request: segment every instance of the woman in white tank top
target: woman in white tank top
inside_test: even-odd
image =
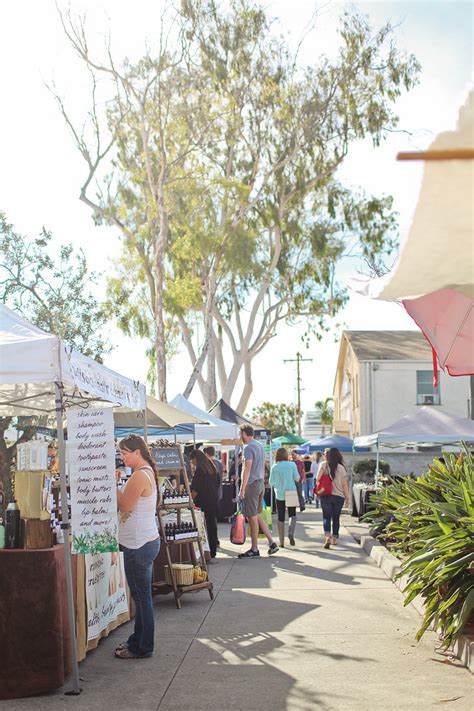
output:
[[[160,550],[160,540],[155,518],[157,501],[156,469],[146,444],[141,437],[133,435],[121,440],[119,446],[125,466],[131,467],[133,472],[123,491],[117,490],[117,500],[119,515],[119,540],[124,556],[125,573],[136,610],[134,631],[127,641],[116,648],[115,656],[122,659],[143,658],[152,656],[154,647],[154,616],[152,600],[152,578],[153,562]]]

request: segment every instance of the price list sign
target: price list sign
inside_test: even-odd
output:
[[[68,448],[71,503],[72,553],[99,553],[118,551],[118,526],[116,490],[114,433],[112,408],[92,409],[74,408],[68,411]]]

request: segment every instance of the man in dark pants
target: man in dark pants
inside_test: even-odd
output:
[[[207,458],[213,463],[216,468],[219,480],[218,499],[218,504],[222,499],[223,491],[222,487],[223,475],[224,470],[222,462],[216,458],[216,452],[214,446],[207,446],[202,449]],[[217,538],[217,546],[220,546],[220,542]],[[217,528],[216,530],[216,539],[217,537]]]

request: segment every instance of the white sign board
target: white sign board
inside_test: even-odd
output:
[[[111,408],[95,409],[71,408],[67,414],[69,472],[71,503],[72,553],[104,553],[118,550],[118,524],[116,490],[113,414]]]
[[[139,383],[119,375],[113,371],[85,356],[76,352],[72,352],[69,357],[69,363],[72,375],[77,386],[91,394],[97,395],[107,401],[117,403],[127,407],[140,410],[146,407],[145,387]]]
[[[103,554],[85,554],[87,617],[87,641],[97,638],[103,630],[121,614],[128,612],[128,604],[123,559],[123,553],[107,553]]]

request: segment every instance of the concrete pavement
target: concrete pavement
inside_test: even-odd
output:
[[[205,592],[182,597],[183,610],[177,610],[172,596],[156,598],[156,654],[149,660],[116,660],[112,653],[118,642],[126,638],[132,623],[116,630],[80,663],[83,691],[80,697],[66,697],[59,691],[45,697],[0,702],[0,709],[69,709],[95,711],[104,708],[170,711],[186,707],[196,711],[254,707],[261,711],[311,711],[319,709],[354,711],[428,710],[443,707],[457,711],[473,709],[473,678],[465,668],[449,663],[446,657],[435,653],[436,638],[429,632],[419,644],[413,639],[420,619],[414,609],[404,608],[402,595],[361,549],[344,528],[338,547],[322,549],[321,513],[311,507],[298,516],[297,543],[268,558],[265,541],[261,541],[261,559],[239,560],[235,557],[242,549],[229,543],[229,525],[220,525],[221,546],[217,564],[209,567],[216,594],[213,603]]]

